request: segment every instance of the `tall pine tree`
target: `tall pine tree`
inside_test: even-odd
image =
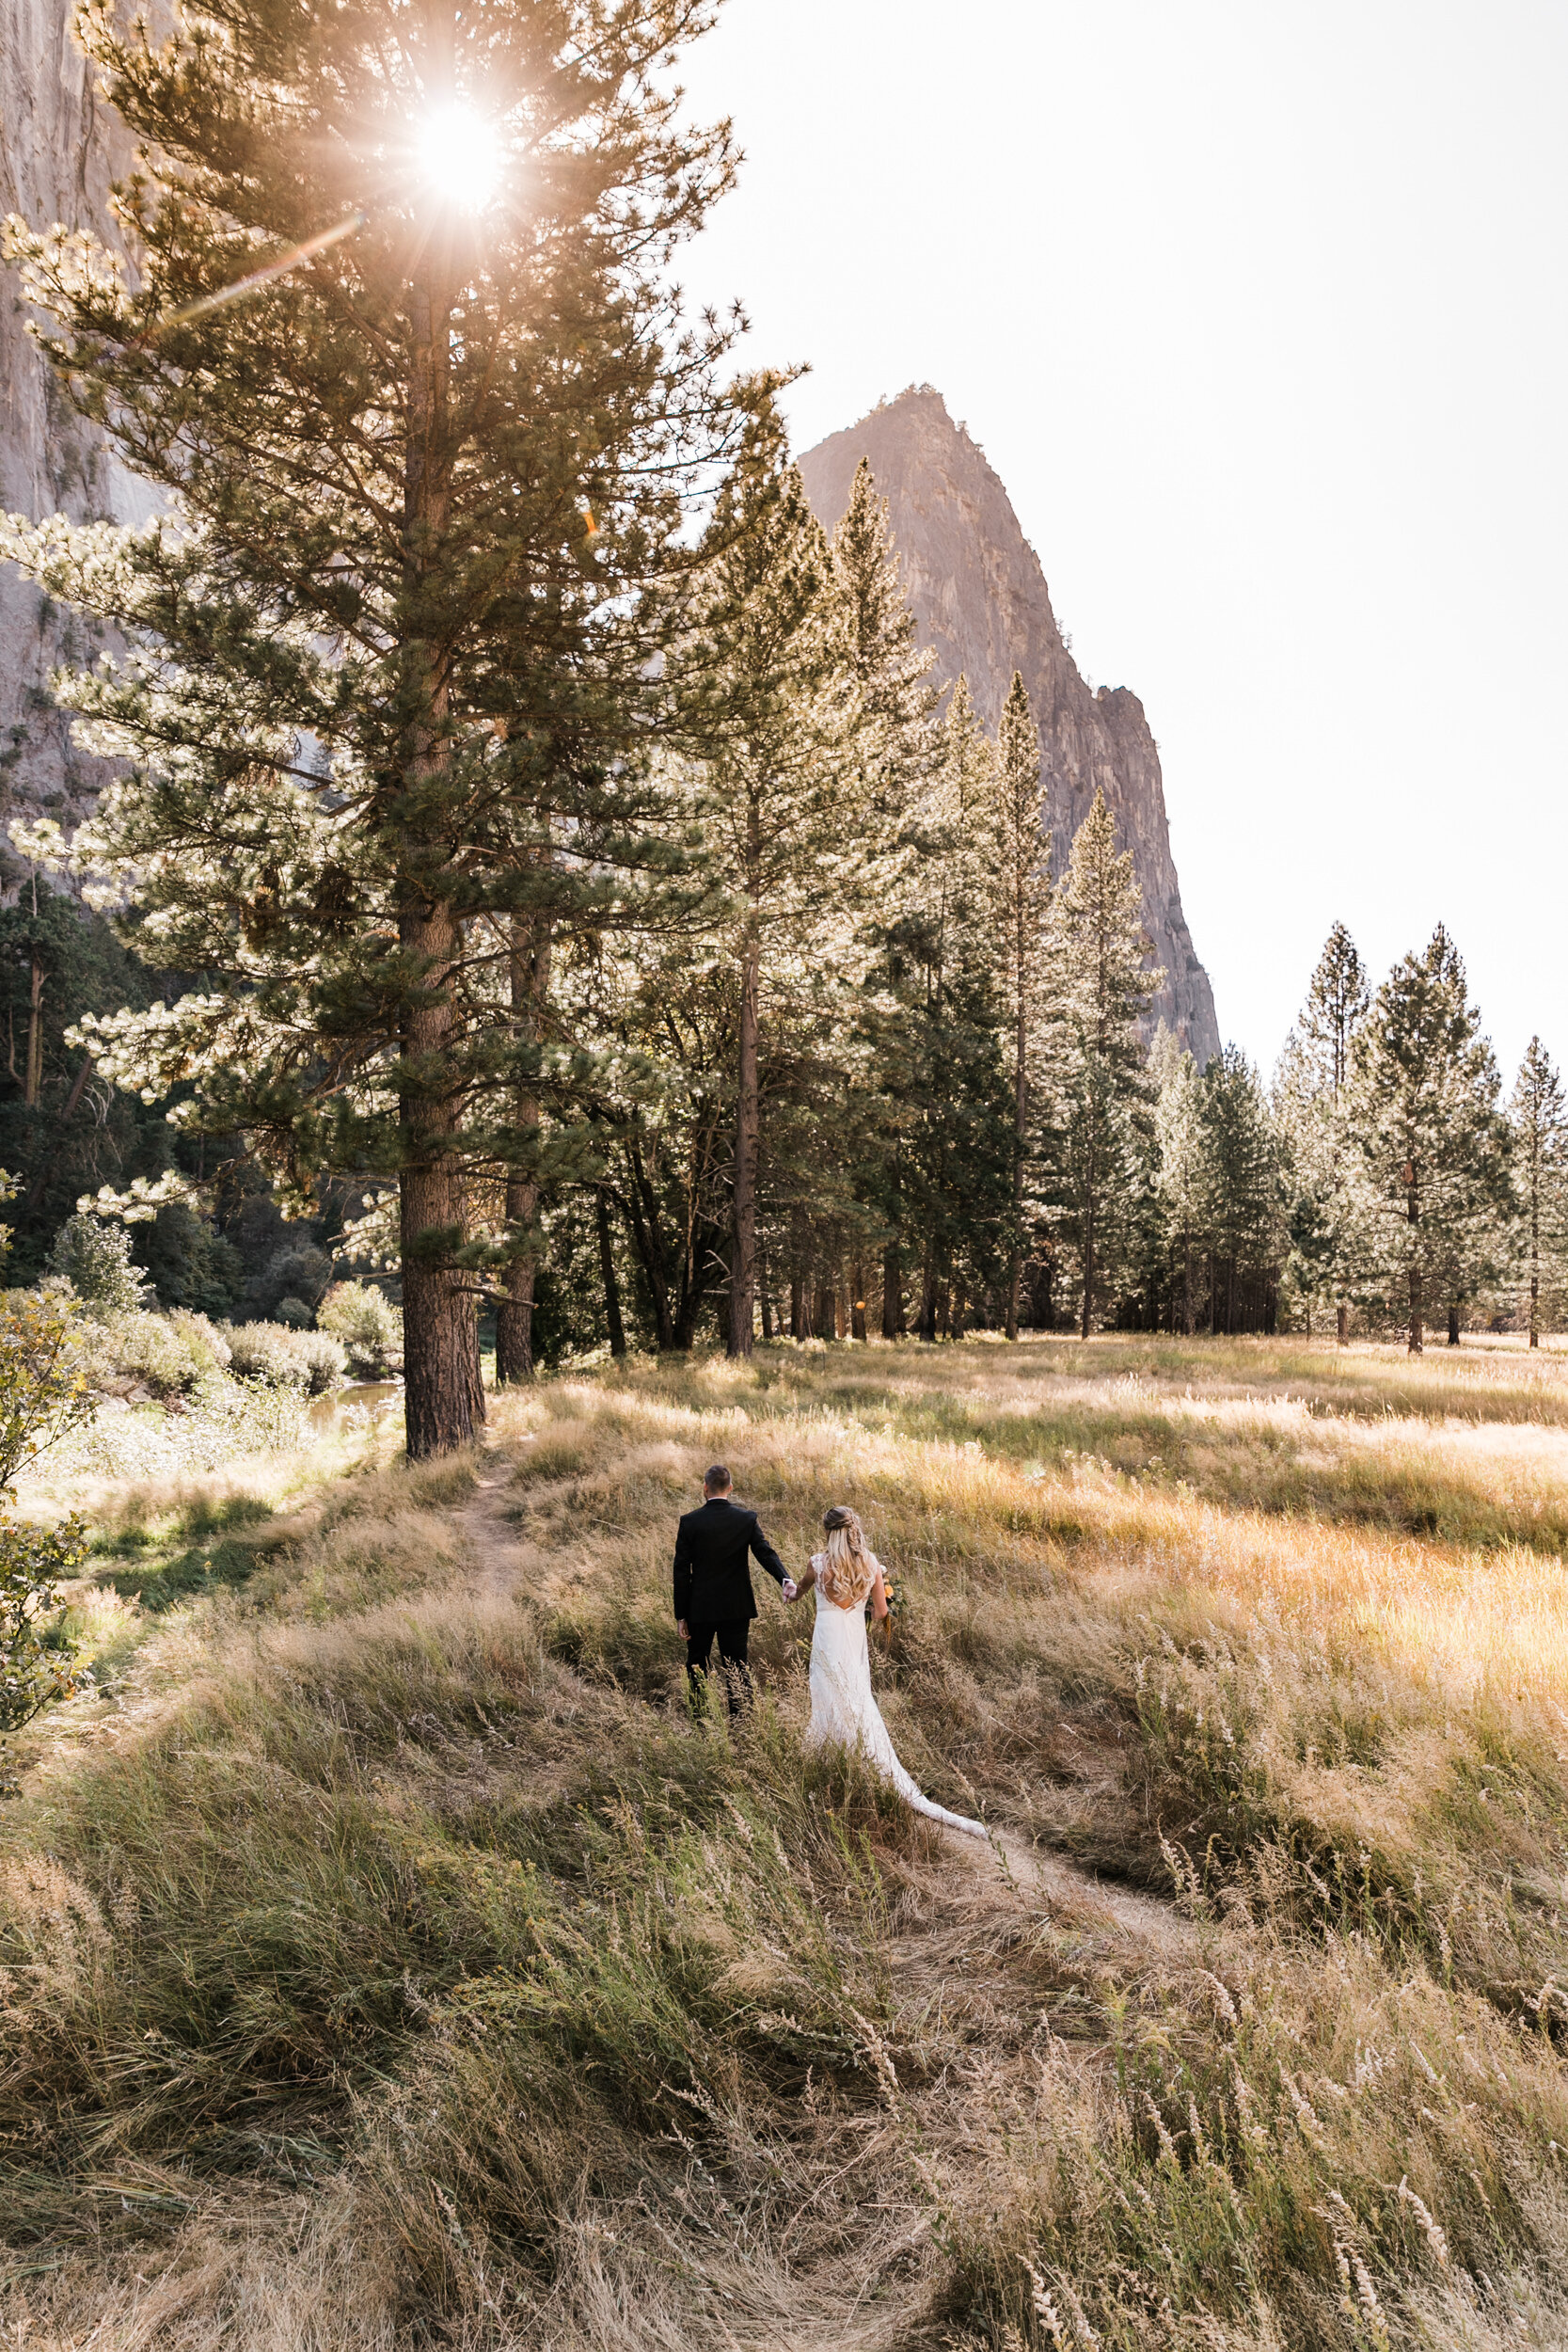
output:
[[[1435,1303],[1453,1300],[1488,1272],[1509,1185],[1509,1133],[1497,1108],[1498,1080],[1496,1061],[1468,994],[1464,964],[1441,925],[1423,952],[1407,954],[1384,981],[1354,1041],[1346,1114],[1355,1148],[1354,1243],[1365,1284],[1404,1320],[1409,1352],[1422,1353],[1428,1313]]]
[[[696,624],[673,659],[670,672],[686,745],[689,804],[730,904],[721,947],[736,1000],[731,1251],[727,1345],[731,1356],[751,1355],[754,1334],[763,1034],[841,1017],[843,991],[857,982],[863,962],[861,884],[867,815],[853,761],[855,707],[829,589],[829,551],[771,405],[764,402],[752,421],[740,465],[722,488],[705,545],[706,561]]]
[[[1365,968],[1345,926],[1335,923],[1312,977],[1306,1003],[1283,1052],[1274,1081],[1274,1113],[1290,1168],[1293,1197],[1290,1212],[1292,1277],[1307,1304],[1325,1295],[1335,1305],[1339,1344],[1348,1342],[1352,1274],[1347,1259],[1351,1142],[1345,1128],[1345,1096],[1354,1039],[1370,1001]]]
[[[996,896],[996,961],[1002,999],[1008,1020],[1014,1105],[1013,1230],[1006,1274],[1006,1329],[1009,1341],[1018,1338],[1020,1295],[1024,1253],[1031,1130],[1031,1064],[1041,1053],[1051,904],[1050,834],[1042,779],[1040,742],[1021,673],[1015,672],[1000,717],[993,771]]]
[[[528,1200],[540,1128],[529,1110],[547,1074],[535,1003],[541,941],[592,921],[658,857],[652,804],[628,756],[656,681],[658,631],[629,625],[680,564],[684,497],[715,450],[712,368],[723,333],[684,334],[663,286],[666,260],[732,176],[726,132],[690,133],[667,67],[709,14],[683,0],[606,11],[592,0],[436,0],[411,16],[387,0],[233,0],[217,40],[188,26],[163,46],[107,5],[83,12],[83,38],[140,151],[139,176],[120,196],[138,279],[84,236],[10,227],[9,251],[59,330],[47,343],[64,389],[128,466],[171,496],[174,518],[136,533],[11,529],[5,548],[55,596],[112,620],[132,650],[118,669],[77,679],[67,696],[132,768],[78,849],[126,880],[166,966],[214,976],[202,993],[98,1036],[100,1068],[138,1089],[194,1080],[193,1120],[245,1135],[298,1191],[331,1172],[397,1181],[411,1453],[423,1455],[465,1442],[481,1415],[473,1296],[538,1248]],[[493,200],[466,211],[430,166],[432,134],[494,150]],[[489,1234],[472,1231],[476,1186],[518,1203]],[[231,303],[211,300],[277,259],[296,264]]]
[[[1088,1338],[1100,1300],[1113,1286],[1125,1229],[1138,1190],[1151,1088],[1138,1025],[1164,975],[1148,965],[1141,894],[1131,853],[1117,851],[1114,818],[1099,792],[1075,838],[1068,872],[1054,898],[1054,927],[1060,961],[1061,1038],[1058,1185],[1065,1232],[1077,1248],[1080,1263],[1082,1337]]]
[[[1538,1037],[1532,1036],[1521,1063],[1508,1112],[1513,1141],[1513,1168],[1528,1299],[1528,1323],[1529,1347],[1539,1348],[1543,1287],[1555,1288],[1568,1234],[1568,1112],[1561,1079]]]

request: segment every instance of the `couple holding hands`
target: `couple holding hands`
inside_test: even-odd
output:
[[[816,1617],[810,1666],[811,1719],[804,1744],[858,1749],[911,1807],[952,1829],[985,1838],[985,1825],[944,1809],[925,1797],[899,1762],[872,1692],[865,1613],[868,1600],[879,1622],[889,1613],[882,1567],[867,1546],[858,1515],[847,1505],[832,1505],[821,1520],[826,1542],[798,1582],[788,1575],[753,1512],[734,1501],[729,1470],[716,1465],[705,1474],[703,1505],[680,1518],[673,1562],[674,1612],[694,1691],[706,1675],[716,1639],[731,1716],[740,1715],[752,1697],[747,1658],[751,1620],[757,1614],[749,1565],[751,1556],[779,1583],[786,1605],[809,1588],[816,1592]]]

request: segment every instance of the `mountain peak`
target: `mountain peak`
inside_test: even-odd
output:
[[[918,384],[878,405],[858,423],[825,439],[798,461],[808,495],[820,521],[831,531],[846,508],[857,465],[865,456],[887,504],[906,587],[924,642],[935,649],[935,675],[945,684],[965,674],[981,720],[993,728],[1015,668],[1023,675],[1042,739],[1055,872],[1064,870],[1070,844],[1098,790],[1102,791],[1143,888],[1146,923],[1166,979],[1151,1007],[1203,1063],[1220,1048],[1211,984],[1190,939],[1171,852],[1159,755],[1139,698],[1126,687],[1091,689],[1079,671],[1055,619],[1044,573],[1000,480],[964,423],[954,421],[940,390]]]

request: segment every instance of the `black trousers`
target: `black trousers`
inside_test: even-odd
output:
[[[753,1694],[747,1661],[751,1620],[742,1618],[713,1624],[688,1619],[687,1665],[689,1684],[694,1697],[707,1676],[713,1642],[717,1635],[721,1667],[730,1716],[737,1717],[751,1706]]]

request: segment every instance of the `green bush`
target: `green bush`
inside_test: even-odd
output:
[[[296,1296],[284,1296],[275,1310],[275,1319],[286,1327],[302,1331],[309,1328],[311,1321],[310,1309],[304,1300]]]
[[[191,1356],[199,1372],[224,1372],[230,1369],[231,1354],[229,1344],[218,1326],[205,1314],[177,1308],[167,1318],[170,1326]]]
[[[146,1311],[106,1317],[103,1326],[104,1343],[96,1353],[96,1368],[146,1387],[154,1396],[165,1398],[192,1391],[204,1369],[192,1347],[167,1319]]]
[[[305,1353],[309,1366],[309,1393],[323,1394],[335,1387],[342,1375],[346,1365],[346,1351],[340,1340],[328,1332],[308,1331],[297,1334],[297,1343]]]
[[[317,1330],[333,1334],[346,1348],[350,1370],[360,1378],[382,1378],[403,1362],[402,1314],[373,1284],[354,1281],[338,1283],[327,1293],[317,1312]]]
[[[293,1387],[313,1394],[323,1393],[336,1383],[344,1366],[344,1349],[330,1332],[294,1332],[278,1324],[253,1323],[227,1328],[224,1334],[230,1355],[230,1370],[239,1377],[282,1387]]]
[[[87,1556],[87,1534],[82,1520],[73,1514],[55,1529],[9,1519],[0,1520],[0,1735],[19,1729],[47,1707],[72,1694],[83,1679],[74,1664],[75,1647],[62,1628],[58,1580],[74,1575]],[[0,1745],[0,1795],[15,1794],[16,1784],[4,1749]]]
[[[80,1213],[70,1217],[57,1232],[47,1260],[51,1273],[69,1281],[75,1295],[95,1318],[130,1312],[141,1308],[146,1293],[142,1278],[131,1262],[131,1238],[126,1229]]]

